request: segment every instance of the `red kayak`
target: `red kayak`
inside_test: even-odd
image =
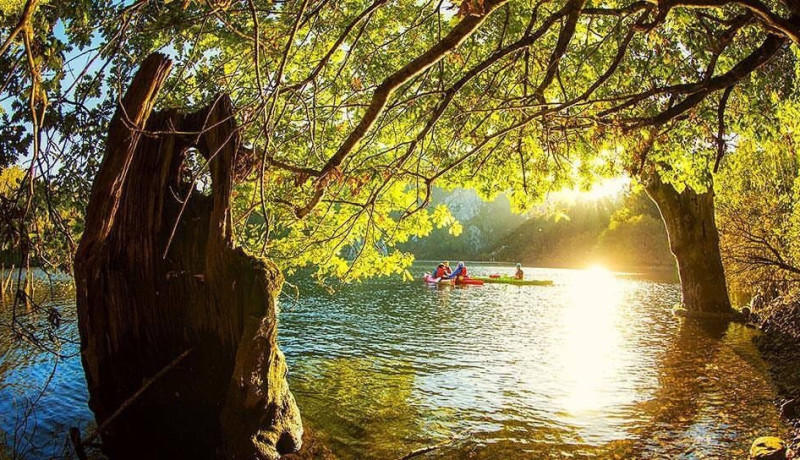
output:
[[[446,279],[440,278],[434,278],[431,274],[427,273],[424,274],[423,280],[425,283],[432,284],[448,285],[453,284],[453,280]]]

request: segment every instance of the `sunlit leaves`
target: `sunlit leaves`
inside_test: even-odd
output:
[[[10,199],[12,198],[19,188],[26,172],[19,167],[15,166],[12,166],[7,168],[0,168],[0,196]]]
[[[730,282],[737,288],[749,289],[759,282],[774,283],[797,278],[791,268],[800,268],[800,159],[800,103],[794,98],[778,105],[774,113],[752,114],[741,121],[735,141],[736,149],[726,159],[715,185],[721,242]],[[761,129],[768,124],[781,129]]]
[[[673,8],[649,28],[641,26],[658,13],[635,8],[625,13],[580,15],[574,35],[558,62],[550,62],[565,23],[563,16],[544,22],[568,3],[510,1],[488,17],[479,29],[439,62],[397,88],[384,109],[346,159],[321,177],[317,174],[364,117],[374,92],[390,74],[423,54],[466,17],[483,13],[484,1],[442,2],[429,1],[259,2],[244,4],[221,2],[146,2],[133,4],[83,0],[68,6],[51,2],[37,13],[37,63],[44,77],[34,100],[51,104],[43,125],[48,147],[42,172],[70,209],[82,207],[103,149],[106,125],[133,70],[147,53],[158,50],[171,56],[175,66],[157,106],[187,111],[206,105],[222,91],[232,96],[243,144],[289,169],[266,162],[236,187],[233,211],[238,243],[255,253],[274,259],[289,271],[308,266],[321,278],[359,279],[381,273],[397,273],[412,260],[395,245],[444,227],[455,236],[464,229],[445,208],[423,209],[432,188],[472,187],[486,200],[505,194],[516,212],[528,211],[551,192],[576,186],[588,189],[598,178],[626,171],[634,176],[653,163],[668,183],[701,190],[709,186],[718,155],[718,89],[677,118],[658,123],[647,122],[699,91],[679,86],[704,82],[733,68],[764,40],[765,30],[755,21],[745,21],[726,48],[720,38],[742,12],[735,9]],[[736,85],[723,117],[727,150],[737,150],[739,139],[777,139],[798,117],[788,107],[780,124],[746,115],[772,112],[795,91],[796,56],[786,53]],[[13,59],[0,61],[0,72],[13,76],[6,81],[0,166],[25,157],[31,145],[28,111],[30,76],[13,66],[22,56],[17,46]],[[504,48],[542,27],[537,38],[492,62]],[[586,8],[626,8],[639,5],[617,0],[587,3]],[[316,196],[320,202],[301,220],[297,214]],[[541,87],[543,76],[555,68],[552,83]]]

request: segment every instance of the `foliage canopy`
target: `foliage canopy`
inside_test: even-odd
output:
[[[706,188],[724,156],[744,134],[756,140],[765,130],[796,136],[774,124],[779,104],[796,104],[797,46],[800,41],[800,4],[795,0],[672,0],[656,3],[628,0],[466,0],[459,4],[431,1],[350,0],[134,1],[83,0],[68,2],[0,2],[0,108],[0,168],[19,162],[28,170],[14,199],[3,201],[2,213],[27,223],[37,214],[67,235],[59,248],[35,249],[37,257],[68,266],[72,238],[81,231],[79,216],[103,150],[107,123],[134,68],[151,52],[160,51],[173,59],[174,68],[159,105],[187,110],[214,103],[220,93],[230,94],[252,164],[246,178],[237,187],[234,213],[240,245],[274,259],[287,269],[314,265],[318,275],[355,279],[377,272],[399,271],[411,261],[410,255],[393,249],[395,244],[456,222],[444,208],[426,209],[433,185],[472,187],[487,199],[505,191],[517,211],[528,209],[550,191],[578,182],[587,186],[597,175],[626,171],[635,176],[655,168],[678,187]],[[208,180],[203,160],[197,160],[191,173],[201,191]]]

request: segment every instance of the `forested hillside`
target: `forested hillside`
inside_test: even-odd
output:
[[[474,192],[458,189],[451,192],[435,190],[433,204],[446,204],[461,224],[463,230],[457,235],[445,228],[434,230],[430,236],[409,242],[402,248],[415,254],[418,259],[459,259],[522,262],[528,265],[567,267],[578,267],[598,263],[617,269],[636,268],[674,268],[674,259],[669,251],[667,236],[657,208],[643,191],[636,190],[599,198],[557,196],[525,217],[512,213],[507,200],[502,197],[492,202],[483,202]]]
[[[435,188],[432,194],[432,207],[446,205],[460,225],[455,227],[459,230],[454,231],[453,227],[443,227],[434,229],[427,237],[414,238],[399,247],[403,250],[411,252],[419,259],[435,259],[458,258],[475,259],[526,221],[525,217],[512,212],[507,198],[503,195],[490,202],[483,201],[473,190],[457,189],[451,191]]]

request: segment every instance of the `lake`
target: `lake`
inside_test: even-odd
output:
[[[582,270],[524,268],[526,278],[554,280],[553,287],[499,285],[442,287],[384,278],[343,287],[333,293],[302,280],[295,280],[300,296],[287,286],[281,299],[280,342],[288,360],[290,385],[307,424],[340,459],[393,459],[430,445],[439,447],[417,458],[743,458],[755,436],[788,434],[773,403],[776,394],[752,338],[759,332],[738,324],[713,329],[677,319],[670,312],[681,296],[678,284],[594,269]],[[85,434],[93,425],[76,344],[65,341],[75,332],[72,290],[55,288],[55,299],[48,302],[62,314],[63,359],[13,343],[7,326],[0,337],[0,434],[8,450],[12,446],[26,458],[54,457],[64,450],[68,426],[79,426]],[[472,274],[512,273],[514,267],[472,263]],[[434,267],[418,263],[411,270],[416,276]],[[4,326],[10,321],[6,307]]]

